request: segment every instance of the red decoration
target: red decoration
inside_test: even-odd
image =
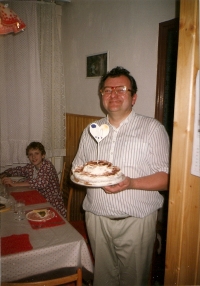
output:
[[[1,4],[0,2],[0,34],[4,34],[13,33],[11,32],[17,33],[24,30],[26,27],[25,23],[20,19],[16,13],[9,8],[7,4]]]

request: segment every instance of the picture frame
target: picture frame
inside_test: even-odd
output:
[[[107,73],[108,67],[108,52],[102,52],[104,53],[95,54],[86,56],[86,77],[89,78],[94,78],[102,76]]]

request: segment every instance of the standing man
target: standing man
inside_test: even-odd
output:
[[[102,77],[99,86],[103,105],[107,113],[107,117],[97,121],[97,125],[108,124],[110,132],[99,144],[99,159],[108,161],[121,168],[126,177],[122,182],[116,185],[100,188],[88,188],[86,196],[83,203],[83,207],[86,212],[86,221],[89,238],[95,259],[94,286],[118,286],[147,285],[149,276],[153,250],[156,234],[157,210],[163,206],[163,196],[157,191],[167,190],[168,186],[169,144],[168,136],[163,125],[153,118],[146,117],[135,113],[133,107],[137,98],[137,86],[134,79],[127,70],[121,67],[116,67]],[[97,142],[91,137],[88,126],[83,132],[77,154],[73,162],[73,166],[81,165],[91,160],[96,160]]]

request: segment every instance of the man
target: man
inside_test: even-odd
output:
[[[125,68],[116,67],[102,77],[99,86],[103,105],[107,113],[107,117],[98,121],[97,125],[108,124],[110,130],[108,135],[99,144],[99,159],[106,160],[119,167],[126,176],[124,180],[116,185],[100,188],[88,188],[86,196],[83,203],[83,207],[86,212],[86,221],[88,233],[95,260],[94,286],[118,286],[147,285],[156,233],[155,231],[157,216],[157,210],[163,206],[163,196],[157,191],[168,189],[169,139],[164,127],[155,119],[139,115],[134,112],[133,107],[137,98],[137,86],[135,80]],[[89,132],[89,127],[83,132],[77,154],[73,162],[73,166],[80,165],[96,159],[97,145]]]

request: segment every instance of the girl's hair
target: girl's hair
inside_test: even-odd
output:
[[[27,146],[26,150],[26,154],[28,157],[29,150],[32,149],[38,149],[40,150],[42,155],[45,155],[46,153],[44,146],[39,142],[32,142]]]

